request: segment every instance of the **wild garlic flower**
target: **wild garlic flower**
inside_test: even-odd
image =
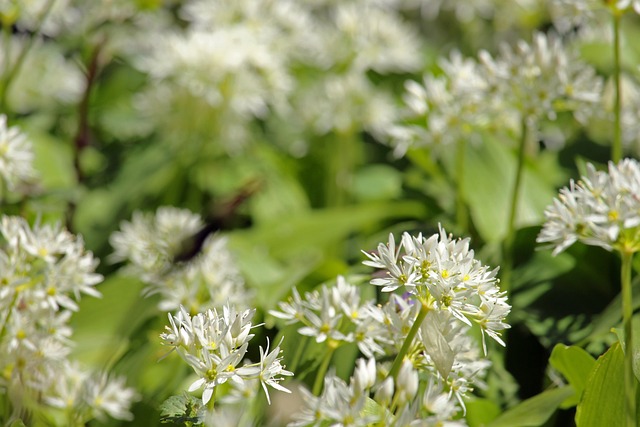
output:
[[[549,10],[554,26],[561,34],[565,34],[592,23],[592,21],[597,13],[605,10],[606,6],[605,2],[598,0],[551,0],[549,3]]]
[[[332,14],[334,30],[326,33],[327,40],[326,47],[331,50],[328,56],[333,56],[333,62],[338,66],[346,64],[353,70],[364,72],[371,69],[383,74],[393,72],[403,72],[414,71],[420,68],[421,64],[420,57],[415,53],[420,51],[419,37],[416,29],[402,20],[400,14],[388,9],[365,2],[343,2],[337,4]]]
[[[197,249],[197,234],[204,228],[204,222],[200,216],[187,210],[171,207],[160,207],[155,214],[135,212],[131,221],[122,221],[121,230],[112,234],[110,241],[114,249],[112,261],[128,261],[127,272],[138,277],[149,286],[144,290],[145,295],[161,294],[159,309],[165,311],[175,311],[182,305],[194,313],[207,308],[219,307],[228,302],[232,304],[246,306],[249,291],[245,286],[244,281],[227,247],[226,239],[215,234],[207,237],[196,255],[185,261],[180,261],[180,255]]]
[[[571,181],[569,186],[561,189],[559,195],[545,211],[546,220],[540,233],[537,238],[537,242],[544,243],[553,248],[553,254],[556,255],[578,241],[590,245],[599,246],[610,251],[614,250],[629,253],[637,252],[640,248],[640,164],[635,159],[625,159],[616,164],[609,162],[607,172],[598,170],[591,164],[587,164],[587,174],[577,182]]]
[[[390,144],[395,147],[395,154],[401,157],[410,147],[427,145],[445,150],[444,146],[465,140],[477,138],[478,130],[487,124],[489,117],[485,108],[486,102],[487,83],[479,69],[477,62],[472,59],[464,58],[459,52],[453,51],[448,59],[441,59],[438,63],[444,74],[440,75],[427,74],[423,78],[423,82],[407,81],[403,98],[406,108],[402,123],[388,127],[386,133]]]
[[[386,270],[386,275],[375,278],[370,283],[382,287],[382,292],[390,292],[400,288],[412,295],[412,299],[429,308],[433,312],[447,312],[460,322],[468,326],[475,322],[481,329],[483,338],[488,335],[499,343],[505,345],[500,336],[502,330],[510,327],[504,321],[510,309],[505,293],[500,290],[497,277],[498,268],[491,270],[474,258],[474,251],[469,248],[469,239],[454,239],[440,227],[440,232],[427,238],[421,235],[412,236],[407,233],[403,234],[401,242],[396,248],[394,236],[390,234],[388,243],[378,245],[377,253],[364,253],[369,259],[363,263],[369,266]]]
[[[428,379],[424,387],[420,387],[420,372],[408,361],[403,364],[397,379],[385,378],[386,367],[371,359],[358,359],[353,374],[348,383],[331,373],[325,378],[323,391],[319,396],[315,396],[303,388],[300,389],[306,404],[302,411],[294,415],[294,419],[287,427],[296,427],[324,425],[366,426],[379,424],[393,426],[423,425],[436,427],[440,425],[455,426],[466,426],[463,420],[454,420],[461,410],[460,404],[451,393],[447,391],[439,381],[433,378]],[[372,397],[381,407],[380,412],[364,411],[366,401]]]
[[[360,351],[368,357],[384,353],[382,345],[390,342],[383,333],[383,316],[378,313],[373,301],[362,301],[357,287],[348,283],[343,276],[338,276],[335,287],[322,286],[320,290],[305,293],[304,298],[294,288],[288,301],[279,303],[280,310],[270,310],[270,314],[278,318],[285,320],[287,324],[300,324],[298,331],[301,335],[313,337],[317,343],[327,342],[334,347],[347,343],[357,343]]]
[[[632,9],[635,13],[640,14],[640,0],[619,0],[616,4],[617,9],[620,10]]]
[[[73,414],[74,418],[86,422],[93,419],[105,420],[107,416],[122,420],[133,420],[133,415],[130,411],[130,407],[133,402],[139,400],[140,396],[131,387],[126,387],[123,377],[111,377],[103,372],[91,372],[83,370],[76,364],[66,363],[57,372],[57,376],[50,393],[44,400],[50,406],[63,410],[68,414]]]
[[[220,313],[215,309],[192,316],[181,306],[177,315],[169,314],[169,326],[165,326],[166,332],[160,335],[163,344],[172,348],[194,371],[199,378],[188,387],[190,392],[203,388],[202,399],[205,406],[214,396],[216,387],[229,381],[232,385],[240,385],[249,380],[260,380],[268,401],[270,401],[267,385],[285,393],[290,391],[279,383],[287,376],[293,376],[291,372],[286,370],[281,363],[282,359],[279,345],[269,351],[269,343],[265,351],[260,346],[260,363],[249,363],[244,360],[250,340],[254,337],[250,330],[258,325],[253,325],[251,321],[256,309],[249,309],[239,312],[231,305],[225,305]]]
[[[32,145],[25,134],[16,126],[9,127],[7,124],[7,118],[5,114],[0,114],[0,175],[9,190],[15,190],[20,184],[29,183],[37,176],[32,164],[34,157],[32,149]]]
[[[537,124],[544,119],[555,120],[558,112],[571,111],[578,121],[584,123],[592,105],[600,102],[603,84],[601,79],[597,76],[593,68],[580,61],[576,55],[567,49],[559,37],[553,34],[535,33],[532,42],[519,41],[514,48],[506,44],[501,45],[500,53],[495,59],[485,50],[478,55],[482,64],[481,71],[487,80],[488,86],[488,96],[495,101],[493,108],[498,117],[502,111],[517,111],[521,118],[532,124]]]
[[[59,109],[61,105],[72,105],[80,101],[85,85],[85,79],[81,69],[75,62],[65,57],[65,53],[59,44],[48,41],[37,39],[32,42],[25,35],[14,35],[5,40],[8,45],[7,54],[0,55],[0,70],[10,69],[16,66],[20,53],[25,49],[30,49],[19,71],[15,76],[7,90],[6,96],[7,104],[11,111],[28,115],[34,111],[43,110],[49,111]],[[0,72],[0,78],[6,78]]]
[[[69,325],[71,313],[78,310],[77,301],[82,294],[101,297],[95,287],[103,278],[94,272],[98,262],[91,253],[86,251],[82,239],[57,226],[36,224],[32,228],[23,218],[4,216],[0,222],[0,234],[2,238],[0,249],[0,347],[0,385],[12,399],[30,399],[39,404],[56,395],[56,384],[60,379],[59,372],[65,369],[72,346],[72,329]]]

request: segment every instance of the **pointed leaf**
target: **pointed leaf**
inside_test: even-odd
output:
[[[569,386],[548,390],[526,400],[502,414],[502,415],[486,425],[486,427],[533,427],[543,425],[565,400],[573,395],[573,388]]]
[[[575,392],[574,396],[564,403],[571,406],[577,405],[584,389],[587,379],[589,375],[596,363],[595,359],[591,355],[581,348],[576,346],[568,346],[559,344],[554,347],[549,360],[550,364],[564,376],[573,388]]]
[[[615,343],[605,354],[598,359],[587,381],[581,402],[577,405],[576,420],[577,426],[582,427],[618,426],[626,425],[625,414],[624,357],[620,343]]]

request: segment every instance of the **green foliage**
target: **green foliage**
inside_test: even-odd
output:
[[[587,380],[581,402],[577,405],[576,418],[576,424],[580,427],[586,427],[608,425],[624,425],[626,421],[625,405],[623,352],[620,344],[616,343],[603,355],[599,357]]]
[[[199,424],[198,412],[202,403],[199,399],[193,397],[185,394],[186,395],[171,396],[160,405],[161,419],[161,423],[171,423],[179,425],[190,426]]]

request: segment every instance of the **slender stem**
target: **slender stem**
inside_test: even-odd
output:
[[[523,117],[521,124],[521,134],[519,144],[517,161],[514,184],[511,195],[507,228],[507,233],[504,241],[503,256],[501,267],[502,274],[501,285],[503,291],[509,291],[511,286],[511,274],[513,267],[515,232],[515,222],[517,214],[517,208],[524,167],[524,161],[526,145],[529,133],[528,117]]]
[[[469,218],[466,203],[466,197],[464,185],[464,176],[466,153],[466,140],[463,139],[457,142],[456,151],[456,184],[457,188],[456,195],[456,223],[462,232],[468,232],[468,226]]]
[[[636,426],[636,398],[635,400],[637,382],[633,370],[632,316],[633,316],[631,277],[633,252],[622,251],[621,280],[622,306],[625,348],[624,360],[625,372],[625,394],[627,426],[630,427]]]
[[[298,345],[295,353],[289,368],[292,372],[296,372],[298,366],[301,361],[301,360],[304,350],[308,344],[309,338],[305,336],[302,336],[302,342]]]
[[[23,65],[28,53],[33,45],[37,37],[40,33],[43,25],[56,0],[49,0],[45,5],[38,19],[38,23],[31,36],[21,51],[13,67],[7,72],[2,81],[0,81],[0,111],[5,111],[6,109],[7,93],[13,80],[18,74],[19,71]],[[7,57],[6,60],[8,61],[11,59]]]
[[[328,370],[333,354],[335,350],[336,346],[329,343],[328,350],[317,372],[312,391],[315,396],[319,396],[321,392],[323,387],[324,379]]]
[[[105,41],[103,40],[95,46],[87,68],[84,94],[78,107],[78,129],[73,142],[74,151],[73,162],[76,179],[78,185],[82,185],[85,179],[80,162],[82,152],[90,143],[90,134],[89,115],[91,95],[96,80],[99,72],[100,55]],[[75,214],[76,206],[75,201],[70,200],[67,207],[66,218],[66,225],[68,230],[73,231],[73,218]]]
[[[620,23],[621,13],[616,7],[612,8],[613,28],[613,51],[614,55],[613,72],[615,98],[614,99],[614,137],[611,152],[611,157],[613,162],[617,163],[622,159],[623,147],[622,149],[621,126],[621,67],[620,42]]]
[[[348,190],[351,184],[354,169],[360,161],[361,153],[360,142],[352,129],[333,133],[332,140],[328,141],[325,160],[325,165],[327,172],[327,176],[325,186],[325,203],[327,206],[334,207],[344,206],[349,200]]]
[[[428,303],[421,303],[421,308],[407,336],[406,336],[402,346],[394,361],[390,370],[388,376],[396,379],[402,365],[404,358],[408,352],[419,329],[423,321],[430,310],[430,307]]]

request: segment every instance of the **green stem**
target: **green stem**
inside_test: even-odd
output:
[[[349,196],[348,191],[351,185],[354,170],[360,160],[361,155],[360,150],[360,142],[352,130],[347,130],[332,134],[332,139],[328,141],[325,160],[325,165],[327,172],[327,176],[325,186],[325,206],[334,207],[344,206],[348,201]]]
[[[430,307],[428,303],[422,303],[421,308],[408,334],[405,339],[401,348],[395,359],[389,372],[388,377],[396,378],[402,365],[404,358],[408,352],[419,329],[426,316],[430,310]]]
[[[321,392],[323,387],[324,379],[328,370],[332,357],[336,347],[330,343],[329,344],[328,350],[317,372],[312,391],[315,396],[319,396]]]
[[[307,345],[309,340],[308,337],[304,336],[302,338],[302,342],[297,346],[296,351],[289,367],[289,371],[296,372],[298,366],[301,361],[302,356],[305,349]]]
[[[210,399],[207,403],[206,406],[207,410],[213,412],[215,408],[215,388],[214,391]]]
[[[456,222],[462,233],[468,232],[468,226],[469,218],[465,200],[464,177],[466,154],[466,140],[461,140],[457,142],[456,151],[456,184],[457,188],[456,197]]]
[[[624,357],[625,375],[625,394],[627,426],[630,427],[636,426],[636,378],[633,371],[633,358],[632,325],[633,308],[632,302],[631,276],[633,252],[622,251],[621,280],[622,305],[625,349]]]
[[[523,116],[521,124],[521,134],[519,143],[514,185],[512,189],[507,227],[507,233],[504,241],[503,252],[503,258],[501,266],[502,275],[501,282],[502,291],[509,291],[511,287],[511,274],[513,267],[515,232],[515,222],[517,214],[517,208],[521,184],[524,168],[524,160],[527,140],[529,133],[528,118]]]
[[[37,26],[20,53],[13,67],[7,72],[2,81],[0,81],[0,111],[6,111],[7,92],[13,80],[17,75],[23,65],[28,53],[29,52],[41,30],[44,23],[56,0],[49,0],[43,9],[39,17]],[[4,60],[9,61],[8,57]]]
[[[621,126],[621,66],[620,43],[620,26],[621,12],[614,7],[612,11],[613,23],[613,44],[614,62],[613,67],[614,89],[615,94],[614,103],[614,138],[611,151],[611,157],[613,162],[617,163],[622,159],[623,147],[622,149]]]

